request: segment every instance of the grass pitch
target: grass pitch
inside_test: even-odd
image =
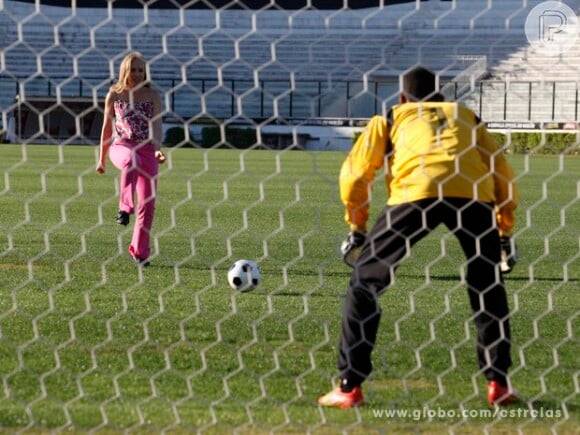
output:
[[[168,151],[168,163],[162,168],[154,229],[152,267],[137,269],[126,251],[133,229],[116,226],[118,171],[109,163],[105,176],[94,173],[96,155],[93,147],[2,145],[0,192],[0,427],[9,432],[73,431],[186,433],[198,430],[209,433],[337,433],[447,432],[450,428],[460,433],[512,433],[516,428],[526,433],[573,433],[579,425],[578,372],[579,252],[580,203],[577,189],[580,159],[572,157],[509,157],[519,175],[523,201],[518,211],[517,239],[522,259],[507,280],[514,338],[512,381],[526,401],[493,415],[485,405],[485,380],[477,372],[472,324],[462,275],[463,257],[454,238],[442,230],[422,241],[399,269],[394,286],[382,296],[383,318],[374,356],[375,371],[365,386],[368,406],[352,411],[318,409],[315,399],[333,386],[342,299],[350,272],[339,260],[338,247],[346,232],[336,179],[344,154],[335,152],[199,150],[177,149]],[[264,280],[256,291],[240,295],[227,286],[226,269],[238,258],[252,258],[260,263]],[[384,182],[375,183],[373,217],[384,203]]]

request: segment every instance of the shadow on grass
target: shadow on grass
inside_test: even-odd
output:
[[[561,282],[564,280],[562,278],[552,277],[537,277],[531,278],[528,276],[504,276],[504,280],[508,281],[512,281],[547,282]],[[437,281],[450,281],[462,279],[457,275],[429,275],[430,280]],[[410,274],[396,274],[397,278],[420,279],[424,277],[424,275]],[[580,279],[572,278],[574,279],[568,279],[564,282],[579,282]]]
[[[318,269],[303,270],[288,268],[285,272],[291,276],[318,276],[322,274],[329,277],[341,277],[350,278],[353,269],[346,269],[342,271]],[[561,282],[564,280],[560,277],[536,277],[507,275],[503,277],[506,281],[535,282]],[[429,274],[429,280],[436,281],[458,281],[462,278],[458,275],[438,274]],[[397,273],[395,278],[399,279],[404,278],[408,279],[421,280],[425,278],[424,274]],[[193,270],[210,270],[210,265],[192,264],[183,264],[178,268]],[[159,268],[172,269],[177,266],[170,264],[152,261],[150,268]],[[273,275],[281,273],[283,266],[276,268],[261,268],[263,274],[269,274]],[[578,278],[566,279],[565,282],[575,283],[580,281]],[[227,271],[228,266],[219,266],[216,270]]]

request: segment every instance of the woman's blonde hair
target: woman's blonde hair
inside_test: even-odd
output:
[[[118,81],[110,87],[110,91],[117,93],[121,93],[129,89],[129,81],[131,70],[131,65],[134,60],[140,60],[145,64],[146,62],[142,56],[139,52],[132,52],[127,55],[122,61],[119,68],[119,74]],[[147,68],[145,68],[145,74],[143,84],[144,86],[149,87],[149,79],[147,71]]]

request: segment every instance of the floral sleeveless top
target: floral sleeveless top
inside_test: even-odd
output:
[[[115,122],[115,127],[117,139],[135,142],[142,142],[149,139],[149,123],[153,115],[153,105],[152,101],[134,102],[133,106],[129,101],[123,100],[114,100]]]

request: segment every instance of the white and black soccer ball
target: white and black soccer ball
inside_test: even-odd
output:
[[[242,292],[247,292],[253,290],[260,284],[261,276],[261,272],[259,267],[256,262],[250,260],[242,259],[236,261],[229,269],[227,275],[229,285],[235,290]]]

